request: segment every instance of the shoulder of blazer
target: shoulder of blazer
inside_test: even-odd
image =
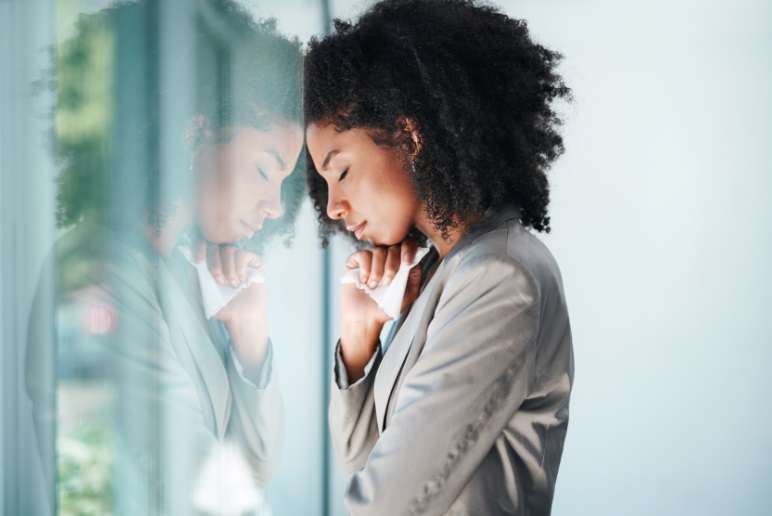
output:
[[[461,248],[453,249],[447,260],[445,279],[450,280],[451,276],[459,274],[466,275],[477,269],[482,273],[506,274],[506,270],[524,275],[537,294],[544,288],[555,286],[562,290],[562,280],[558,265],[550,251],[540,239],[522,226],[518,218],[504,218],[495,225],[486,227],[484,231],[468,239]],[[503,269],[494,264],[504,265]]]

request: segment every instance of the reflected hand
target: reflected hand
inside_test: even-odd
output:
[[[264,355],[268,340],[267,319],[266,286],[262,283],[251,283],[249,287],[241,291],[213,316],[223,322],[243,367],[254,367],[259,365]],[[229,284],[235,288],[248,280],[248,268],[253,268],[263,273],[263,264],[261,258],[252,252],[229,245],[220,245],[203,242],[198,245],[196,257],[199,262],[205,259],[210,272],[219,284]]]

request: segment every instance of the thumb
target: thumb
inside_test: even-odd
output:
[[[197,264],[203,263],[206,259],[207,248],[207,244],[206,240],[197,238],[192,241],[191,246],[191,251]]]
[[[246,256],[246,266],[257,269],[261,271],[263,270],[263,261],[261,256],[251,252],[245,250]]]

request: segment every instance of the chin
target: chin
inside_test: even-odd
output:
[[[220,232],[201,232],[204,239],[213,244],[222,245],[228,244],[236,240],[232,238],[229,239],[224,233]]]
[[[362,236],[361,240],[371,242],[373,245],[386,247],[401,244],[407,237],[413,226],[405,227],[401,224],[397,225],[390,225],[386,228],[380,227],[382,228],[373,227],[373,233],[365,232]],[[387,231],[376,231],[379,229]]]
[[[376,237],[365,237],[364,239],[374,244],[372,245],[387,247],[400,244],[405,239],[407,235],[406,235],[401,238],[394,237],[388,238],[383,238],[383,239]]]

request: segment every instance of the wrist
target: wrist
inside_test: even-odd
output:
[[[264,321],[252,320],[246,320],[242,321],[231,321],[224,323],[227,332],[235,352],[239,360],[245,369],[251,369],[260,365],[265,356],[268,340],[267,326]]]
[[[383,323],[373,322],[363,322],[341,321],[341,332],[340,347],[341,357],[345,366],[349,380],[352,383],[364,376],[364,368],[371,358],[377,347]]]

